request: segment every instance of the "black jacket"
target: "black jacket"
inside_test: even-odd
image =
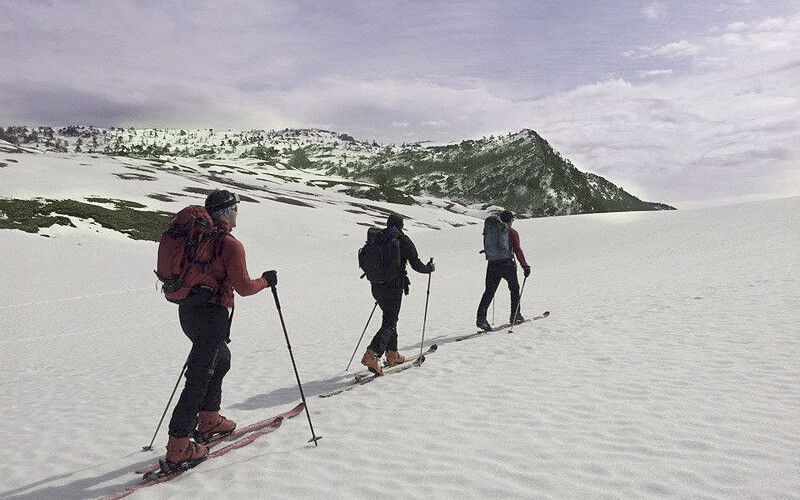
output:
[[[419,258],[418,253],[412,240],[400,230],[398,233],[398,238],[400,243],[400,247],[402,263],[402,273],[407,276],[406,263],[409,263],[414,270],[419,273],[426,274],[430,272],[428,265],[423,263]]]

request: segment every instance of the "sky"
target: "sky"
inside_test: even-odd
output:
[[[694,208],[800,194],[800,0],[632,1],[579,2],[557,1],[261,1],[38,1],[0,0],[0,125],[68,125],[252,129],[317,127],[383,143],[450,142],[532,128],[581,170],[599,174],[644,200],[668,203],[679,208]]]

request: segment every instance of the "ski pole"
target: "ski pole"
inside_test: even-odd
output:
[[[525,284],[527,280],[527,277],[524,277],[517,306],[513,317],[511,322],[511,326],[508,333],[513,333],[513,328],[516,322],[517,317],[518,317],[521,305],[522,296],[524,292]]]
[[[154,442],[162,424],[168,409],[175,394],[177,390],[179,384],[187,368],[188,364],[188,357],[187,360],[183,367],[170,397],[162,415],[155,431],[152,439],[149,445],[142,447],[143,451],[151,451]]]
[[[272,286],[271,288],[285,338],[297,381],[302,401],[304,405],[310,428],[313,437],[308,442],[314,442],[315,446],[319,446],[317,442],[322,436],[317,437],[314,432],[313,425],[311,421],[309,409],[308,409],[302,386],[292,351],[279,300],[277,292],[276,286]]]
[[[348,371],[351,364],[358,349],[369,324],[378,304],[377,300],[374,306],[359,340],[345,371]]]
[[[426,322],[427,317],[428,305],[430,293],[431,275],[433,273],[428,273],[428,278],[425,307],[423,323],[421,344],[420,347],[420,354],[419,358],[415,362],[416,366],[420,366],[424,360],[423,352],[425,332]],[[433,262],[432,256],[428,264],[430,266]]]

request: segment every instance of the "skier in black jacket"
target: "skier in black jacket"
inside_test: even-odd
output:
[[[381,374],[382,370],[379,361],[384,352],[386,353],[386,367],[403,363],[406,359],[397,352],[398,336],[396,327],[401,307],[403,293],[408,294],[410,281],[407,274],[406,263],[409,263],[414,271],[424,274],[434,273],[435,267],[432,261],[427,264],[420,261],[415,245],[408,236],[403,233],[403,217],[397,214],[391,214],[387,220],[387,229],[391,227],[396,228],[400,246],[401,260],[401,265],[396,277],[381,283],[374,282],[371,284],[373,297],[381,308],[383,314],[382,325],[373,338],[361,361],[370,371],[376,374]]]

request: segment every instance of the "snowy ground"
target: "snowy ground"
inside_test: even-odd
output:
[[[287,421],[278,431],[224,457],[202,465],[174,481],[138,491],[133,498],[519,498],[800,498],[800,342],[796,330],[800,319],[800,197],[694,211],[592,215],[518,221],[515,225],[534,270],[524,289],[523,314],[551,311],[551,317],[519,327],[514,334],[498,333],[456,343],[454,337],[472,332],[484,275],[479,226],[468,217],[432,207],[394,207],[413,218],[408,231],[424,259],[435,257],[425,342],[441,346],[424,365],[325,400],[316,395],[344,384],[351,376],[344,371],[373,305],[367,284],[359,279],[355,253],[375,212],[353,213],[342,195],[313,193],[320,201],[311,208],[267,200],[242,204],[236,234],[246,246],[251,274],[277,268],[281,304],[315,429],[323,437],[317,449],[306,443],[311,436],[305,416]],[[167,433],[162,429],[153,452],[140,451],[149,442],[190,346],[177,323],[176,308],[161,297],[152,274],[156,246],[81,223],[81,229],[49,229],[50,238],[9,230],[0,231],[0,376],[3,380],[0,499],[97,499],[138,481],[131,470],[162,455]],[[223,414],[243,424],[285,411],[300,399],[272,295],[268,292],[238,299],[232,335],[233,367],[224,385]],[[155,185],[109,176],[110,159],[82,160],[4,153],[20,161],[0,169],[0,197],[102,195],[149,203],[152,208],[175,210],[192,199],[165,204],[145,197]],[[412,273],[412,293],[405,299],[399,326],[401,352],[419,351],[427,277]],[[508,291],[501,285],[496,302],[496,323],[508,319]],[[187,181],[180,176],[160,176],[158,191],[179,190]],[[378,328],[374,318],[367,337]]]

